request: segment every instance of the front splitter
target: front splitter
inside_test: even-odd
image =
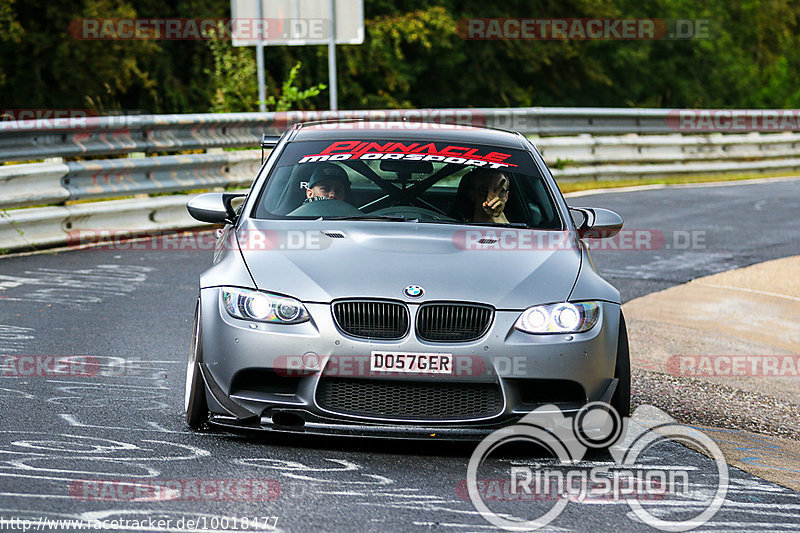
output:
[[[208,422],[210,426],[233,431],[250,431],[281,434],[326,436],[338,437],[418,440],[479,441],[494,431],[515,423],[517,419],[505,420],[501,423],[471,427],[437,426],[410,426],[348,423],[346,424],[326,422],[305,421],[303,425],[281,425],[264,420],[260,423],[241,421],[233,417],[218,415],[212,415]]]

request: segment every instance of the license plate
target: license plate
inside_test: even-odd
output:
[[[370,364],[371,371],[380,372],[394,372],[418,374],[453,374],[453,362],[452,354],[408,353],[386,352],[373,351],[371,355]]]

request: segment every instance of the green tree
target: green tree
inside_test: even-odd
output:
[[[492,4],[481,0],[365,0],[365,40],[363,45],[339,45],[336,50],[339,73],[339,102],[341,108],[549,106],[768,107],[800,107],[800,15],[796,0],[632,0],[510,0]],[[0,0],[0,108],[59,108],[136,109],[156,113],[254,109],[257,88],[252,47],[226,51],[232,62],[220,62],[220,50],[202,41],[84,40],[69,34],[70,23],[79,18],[144,18],[229,17],[229,2],[209,0],[60,0],[57,4],[38,1]],[[458,30],[464,19],[491,17],[550,18],[642,18],[708,20],[712,35],[707,39],[626,41],[466,40]],[[328,93],[317,84],[327,76],[327,48],[323,46],[271,46],[266,49],[267,84],[272,106],[289,104],[301,108],[327,108]],[[288,91],[281,87],[289,79]]]
[[[212,112],[235,112],[258,111],[257,69],[254,57],[254,49],[250,47],[233,47],[230,40],[221,35],[221,28],[211,34],[206,42],[213,56],[213,68],[206,71],[212,81],[214,88],[213,96],[210,103]],[[266,96],[265,103],[269,110],[282,111],[301,106],[309,99],[318,95],[327,87],[322,83],[306,89],[301,89],[295,85],[302,63],[298,61],[290,70],[279,91],[275,90]]]

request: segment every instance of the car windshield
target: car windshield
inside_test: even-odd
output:
[[[309,141],[289,143],[269,176],[253,213],[256,218],[304,218],[386,220],[432,223],[498,225],[557,230],[562,229],[562,223],[547,185],[529,153],[519,150],[461,143],[435,142],[349,140],[345,141]]]

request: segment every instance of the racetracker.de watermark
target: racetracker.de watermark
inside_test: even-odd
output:
[[[675,355],[668,359],[666,365],[667,372],[673,375],[685,377],[764,377],[795,378],[800,377],[800,355]]]
[[[421,354],[386,350],[374,350],[368,355],[333,355],[325,356],[310,352],[302,355],[282,355],[275,358],[273,368],[276,375],[287,378],[308,376],[320,372],[326,377],[379,377],[424,376],[434,374],[441,380],[452,379],[465,379],[490,376],[515,377],[529,376],[538,364],[526,355],[492,355],[490,364],[483,356],[449,353],[443,352],[434,354],[426,353]]]
[[[487,112],[479,109],[402,109],[400,110],[357,110],[327,111],[292,111],[275,113],[273,125],[278,129],[285,128],[292,124],[300,122],[321,122],[312,127],[319,129],[354,130],[381,130],[400,131],[410,129],[430,129],[434,130],[458,128],[460,126],[487,126]],[[525,110],[511,110],[506,111],[491,110],[492,126],[511,128],[512,124],[520,124],[525,118]]]
[[[482,251],[540,251],[571,250],[577,248],[577,242],[569,231],[533,231],[529,230],[476,228],[455,231],[452,237],[453,245],[459,250]],[[594,238],[589,232],[582,238],[590,249],[601,251],[645,251],[668,250],[687,250],[698,251],[707,249],[706,230],[676,230],[669,232],[651,229],[621,229],[614,237]]]
[[[312,127],[316,129],[327,129],[361,131],[402,131],[411,129],[438,130],[460,129],[471,126],[484,126],[521,131],[528,131],[539,126],[540,118],[530,113],[526,108],[517,109],[415,109],[369,110],[315,111],[291,111],[274,113],[272,125],[277,129],[284,129],[295,123],[302,122],[320,122]]]
[[[141,502],[164,501],[226,501],[255,502],[276,501],[281,495],[281,483],[272,479],[237,479],[188,478],[180,479],[145,480],[141,479],[121,480],[75,480],[69,484],[69,494],[73,499],[81,501],[118,501]]]
[[[243,40],[281,40],[292,39],[323,40],[331,38],[331,25],[329,19],[317,18],[236,18],[232,19],[222,18],[83,18],[72,20],[69,25],[69,32],[72,38],[79,40],[192,40],[229,39],[233,37]]]
[[[30,513],[27,517],[12,516],[7,518],[0,515],[0,530],[19,531],[89,531],[93,530],[104,531],[185,531],[189,532],[202,531],[277,531],[278,516],[221,516],[204,514],[167,518],[156,515],[142,516],[128,515],[124,518],[94,518],[88,519],[36,517]]]
[[[122,229],[98,229],[94,230],[73,230],[68,235],[66,246],[75,249],[95,247],[117,251],[202,251],[240,250],[254,252],[289,251],[318,251],[328,249],[339,235],[332,236],[321,230],[294,230],[244,229],[235,232],[182,231],[164,230],[144,233]],[[547,251],[576,249],[577,245],[574,234],[567,231],[547,231],[520,229],[475,228],[466,230],[455,230],[451,238],[452,245],[458,250],[473,251]],[[583,240],[590,249],[598,251],[638,251],[683,250],[702,251],[708,249],[706,230],[675,230],[670,232],[648,229],[624,229],[611,238],[593,238],[590,233],[584,236]]]
[[[688,110],[672,110],[667,113],[666,121],[669,128],[681,132],[746,132],[759,131],[763,132],[800,131],[800,110],[789,109],[783,110]]]
[[[73,230],[68,235],[67,246],[74,249],[89,247],[99,247],[116,251],[220,251],[224,250],[261,251],[296,251],[309,250],[316,251],[326,249],[331,245],[333,239],[319,230],[241,230],[235,233],[230,232],[222,233],[204,231],[198,232],[191,232],[168,230],[142,233],[123,229],[101,229],[97,230]]]
[[[163,369],[157,364],[143,359],[129,359],[120,357],[99,355],[70,355],[14,354],[0,356],[0,377],[15,378],[30,378],[39,377],[43,378],[58,377],[82,378],[149,377],[163,377]]]
[[[1,355],[0,360],[0,377],[17,377],[21,378],[36,377],[95,377],[100,373],[102,368],[100,360],[94,356],[86,355],[61,356],[57,355]]]
[[[458,20],[456,29],[459,36],[467,40],[649,40],[682,39],[708,39],[712,38],[710,19],[658,19],[654,18],[634,19],[610,18],[471,18]]]
[[[71,131],[78,130],[82,133],[99,129],[102,120],[102,128],[116,135],[124,132],[138,121],[143,112],[136,110],[122,110],[112,113],[103,113],[90,109],[60,109],[38,108],[28,108],[24,109],[6,109],[0,110],[0,131]]]

